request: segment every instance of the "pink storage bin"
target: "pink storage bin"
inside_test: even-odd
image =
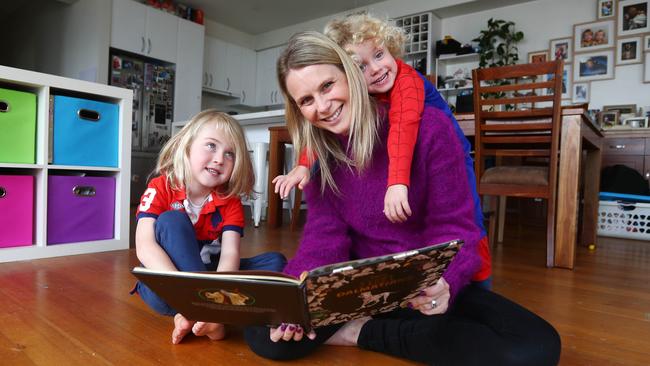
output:
[[[33,245],[34,199],[34,176],[0,175],[0,228],[0,248],[23,246]]]

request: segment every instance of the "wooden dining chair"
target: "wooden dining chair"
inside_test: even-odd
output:
[[[547,200],[546,230],[547,234],[546,265],[550,267],[553,263],[559,140],[561,125],[561,102],[563,62],[559,60],[554,62],[514,65],[473,70],[473,86],[475,122],[475,169],[479,196],[490,196],[491,215],[488,229],[490,241],[493,242],[499,206],[504,210],[505,204],[496,205],[496,197],[518,197],[541,198]]]

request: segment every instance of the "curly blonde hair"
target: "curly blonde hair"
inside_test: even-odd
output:
[[[243,130],[237,121],[227,114],[213,109],[208,109],[199,113],[165,144],[161,151],[157,162],[156,173],[165,176],[172,189],[185,189],[193,179],[190,167],[189,156],[190,148],[200,130],[208,124],[219,131],[223,132],[225,136],[234,147],[235,159],[232,173],[228,183],[218,187],[218,193],[225,198],[236,196],[251,196],[255,179],[251,160],[248,152],[246,140]]]
[[[324,31],[325,35],[332,39],[340,46],[345,49],[350,45],[357,45],[369,40],[374,41],[376,45],[383,46],[387,49],[394,58],[403,58],[403,47],[407,37],[401,28],[390,24],[387,20],[382,20],[367,13],[363,12],[349,15],[341,19],[334,19],[327,23]]]

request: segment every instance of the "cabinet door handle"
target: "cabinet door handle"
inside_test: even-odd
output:
[[[143,35],[141,38],[142,43],[141,46],[141,52],[144,53],[145,49],[145,39]]]
[[[212,86],[213,78],[212,74],[210,72],[209,77],[209,86]]]
[[[273,103],[273,92],[274,94],[273,90],[270,95],[270,102]]]
[[[618,144],[620,145],[609,145],[610,149],[615,149],[619,150],[627,148],[626,147],[626,145],[622,145]]]
[[[244,90],[242,90],[242,103],[244,103],[246,99],[246,94]]]
[[[150,38],[148,38],[148,49],[147,54],[150,54],[151,52],[152,44]]]
[[[227,82],[226,90],[229,90],[230,88],[230,81],[228,76],[226,80]]]

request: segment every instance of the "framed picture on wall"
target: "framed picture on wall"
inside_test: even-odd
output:
[[[595,52],[575,55],[574,82],[582,82],[586,81],[610,79],[614,78],[614,50],[606,50]]]
[[[562,94],[561,99],[570,99],[572,94],[572,83],[571,64],[565,64],[563,69],[562,84]],[[554,79],[554,74],[548,74],[546,81],[550,81]],[[548,89],[545,93],[547,96],[553,92],[552,89]]]
[[[601,21],[584,23],[574,25],[574,52],[582,52],[600,49],[610,48],[614,46],[615,32],[614,20],[605,20]]]
[[[590,87],[589,83],[575,83],[573,86],[573,97],[572,99],[573,103],[588,103],[589,101],[589,91],[590,93],[589,87]]]
[[[642,59],[641,42],[641,37],[634,37],[630,38],[617,39],[617,50],[616,65],[623,65],[641,63]]]
[[[648,32],[650,28],[647,17],[650,0],[619,0],[617,10],[617,32],[619,37]]]
[[[615,7],[614,0],[598,0],[597,3],[597,19],[601,19],[606,18],[613,17],[615,13]]]
[[[543,50],[539,51],[533,51],[528,53],[528,63],[540,63],[549,61],[548,58],[548,50]]]
[[[572,37],[565,37],[567,38],[552,39],[549,43],[549,49],[551,61],[559,59],[563,59],[567,63],[572,60]]]
[[[650,52],[646,52],[644,56],[644,73],[643,82],[646,83],[650,83]]]

